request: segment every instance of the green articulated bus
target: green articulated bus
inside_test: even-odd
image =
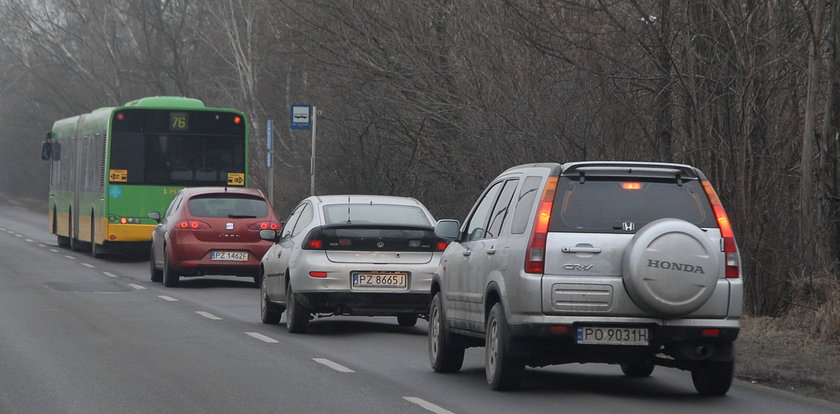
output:
[[[190,186],[248,186],[248,122],[244,113],[230,109],[208,108],[199,99],[157,96],[134,100],[122,106],[101,108],[88,113],[56,121],[42,146],[42,159],[50,161],[49,217],[50,231],[55,234],[59,245],[77,250],[88,248],[94,256],[107,252],[129,252],[147,248],[156,222],[148,217],[149,212],[156,211],[163,213],[179,189]]]

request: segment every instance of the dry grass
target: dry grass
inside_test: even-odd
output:
[[[736,376],[742,379],[829,401],[840,402],[840,342],[831,339],[837,332],[827,336],[813,329],[820,324],[819,312],[811,311],[812,318],[804,318],[805,311],[798,315],[794,313],[783,318],[751,317],[742,319],[742,328],[736,346],[737,357]]]

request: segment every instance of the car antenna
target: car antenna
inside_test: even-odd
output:
[[[347,221],[348,224],[351,223],[351,218],[350,195],[348,194],[347,213],[348,214]]]

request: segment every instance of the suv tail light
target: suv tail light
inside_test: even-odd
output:
[[[544,273],[545,251],[548,227],[556,191],[558,181],[558,177],[549,177],[545,186],[541,199],[540,199],[535,221],[526,252],[524,269],[526,273]]]
[[[176,227],[178,229],[189,229],[193,230],[198,229],[210,229],[210,225],[202,221],[192,220],[183,220],[178,223]]]
[[[709,200],[715,216],[723,241],[723,251],[725,255],[725,276],[728,278],[740,278],[740,260],[736,243],[732,229],[731,224],[716,192],[708,180],[700,180],[703,188]]]

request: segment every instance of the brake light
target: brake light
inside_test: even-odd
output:
[[[526,252],[525,264],[524,269],[526,273],[543,273],[544,269],[545,251],[548,227],[558,182],[558,177],[549,177],[540,200],[535,221]]]
[[[208,229],[211,227],[206,223],[195,220],[184,220],[179,222],[176,226],[176,228],[181,229]]]
[[[723,251],[725,255],[725,276],[728,278],[740,278],[740,261],[737,246],[731,224],[716,192],[708,180],[701,180],[701,184],[709,200],[723,240]]]
[[[623,182],[621,186],[622,186],[623,189],[628,190],[637,190],[641,189],[641,183],[639,182]]]
[[[249,230],[264,230],[268,229],[275,230],[280,230],[281,226],[277,223],[275,222],[261,222],[253,224],[249,228]]]
[[[323,241],[319,239],[315,239],[313,240],[308,240],[305,245],[304,249],[313,249],[318,250],[323,249]]]
[[[448,244],[448,242],[444,241],[440,241],[436,243],[436,251],[443,251],[447,248]]]

